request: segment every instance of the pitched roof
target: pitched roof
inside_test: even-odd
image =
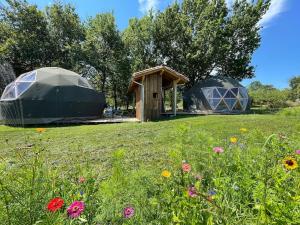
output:
[[[158,66],[150,68],[140,71],[134,73],[129,87],[129,91],[132,90],[133,86],[135,85],[134,81],[138,81],[139,80],[143,77],[149,75],[154,74],[158,72],[162,72],[162,75],[164,75],[170,79],[173,80],[178,80],[178,84],[183,84],[188,82],[190,80],[186,76],[174,70],[169,67],[161,65],[162,66]]]

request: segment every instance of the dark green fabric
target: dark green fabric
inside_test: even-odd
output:
[[[73,118],[95,118],[101,116],[105,105],[105,98],[104,94],[91,89],[78,86],[78,82],[81,76],[73,72],[59,68],[43,68],[37,70],[37,75],[36,82],[33,83],[31,87],[15,100],[0,102],[1,114],[6,124],[39,124],[48,123],[61,120]]]

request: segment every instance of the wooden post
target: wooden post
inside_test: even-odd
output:
[[[144,122],[144,108],[145,104],[144,101],[145,101],[144,97],[145,99],[144,94],[144,85],[142,85],[140,86],[141,94],[141,122]]]
[[[175,79],[173,82],[173,115],[176,116],[177,108],[176,110],[177,100],[177,82]]]

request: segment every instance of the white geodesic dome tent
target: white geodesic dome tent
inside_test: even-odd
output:
[[[195,85],[184,93],[184,108],[187,110],[208,110],[213,112],[228,113],[238,113],[245,112],[249,107],[249,97],[246,88],[242,86],[239,82],[231,78],[225,77],[216,76],[200,82]]]

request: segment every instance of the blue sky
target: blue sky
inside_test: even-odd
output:
[[[287,87],[289,78],[296,75],[300,75],[300,0],[272,0],[270,9],[260,23],[265,27],[261,32],[262,40],[260,48],[254,54],[252,63],[256,68],[256,78],[249,80],[244,80],[242,83],[247,86],[252,80],[258,80],[266,84],[272,84],[278,88],[283,88]],[[64,3],[72,3],[76,8],[81,18],[85,19],[98,13],[114,11],[119,29],[122,30],[128,25],[128,20],[133,17],[141,17],[148,9],[152,8],[162,10],[175,0],[60,0]],[[28,0],[29,2],[37,4],[41,8],[52,3],[52,0]],[[230,6],[233,0],[226,0]]]

